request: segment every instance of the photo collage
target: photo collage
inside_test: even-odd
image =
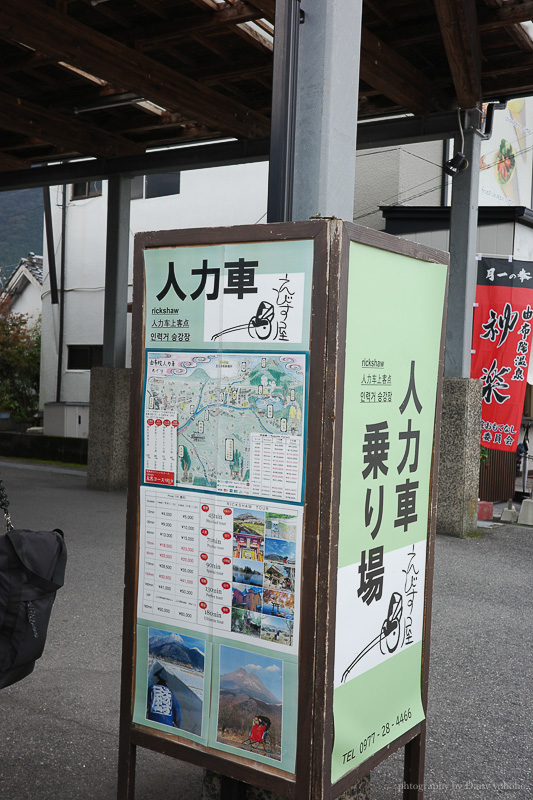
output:
[[[282,660],[245,650],[224,645],[218,647],[218,679],[214,681],[211,693],[206,677],[213,658],[204,640],[177,631],[173,632],[157,628],[149,628],[146,694],[146,707],[143,713],[144,721],[168,727],[185,734],[191,734],[213,745],[217,743],[278,761],[282,758],[282,734],[284,666]],[[205,723],[204,708],[212,710],[217,716],[216,732],[209,733]]]
[[[231,631],[235,633],[287,646],[293,646],[296,584],[296,544],[298,528],[298,519],[295,515],[241,508],[234,510],[233,523],[233,559]]]

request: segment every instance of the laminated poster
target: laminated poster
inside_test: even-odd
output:
[[[145,483],[278,499],[293,502],[302,501],[306,392],[306,356],[302,354],[252,353],[165,352],[147,351],[144,408],[144,479]]]
[[[309,342],[313,249],[310,240],[157,249],[145,251],[145,346],[140,513],[135,722],[293,773],[295,765],[299,625],[307,407],[307,361]]]
[[[154,249],[145,251],[146,284],[145,289],[145,307],[146,311],[145,348],[200,349],[222,350],[227,349],[255,351],[262,348],[280,351],[308,351],[309,343],[313,253],[312,240],[280,241]]]

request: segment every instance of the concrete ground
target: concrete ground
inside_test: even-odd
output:
[[[110,800],[116,795],[125,512],[126,494],[88,491],[83,471],[1,461],[0,472],[11,501],[11,514],[15,527],[46,528],[60,527],[65,531],[69,554],[66,585],[57,595],[44,655],[29,678],[0,692],[1,721],[0,797],[10,800]],[[426,798],[440,800],[528,800],[533,797],[532,780],[531,599],[533,551],[533,528],[499,525],[483,528],[480,538],[461,540],[441,536],[437,539],[428,719]],[[138,749],[136,800],[200,799],[202,770]],[[371,800],[401,799],[402,761],[400,752],[376,769],[371,776]]]

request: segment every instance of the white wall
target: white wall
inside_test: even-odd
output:
[[[529,261],[533,261],[533,228],[526,225],[517,224],[515,228],[514,257],[519,260]]]
[[[441,188],[443,180],[442,164],[443,160],[443,142],[439,141],[361,151],[357,153],[354,210],[354,221],[365,226],[381,230],[385,229],[385,222],[379,209],[379,205],[388,205],[399,204],[411,206],[439,206],[441,202]]]
[[[130,254],[129,299],[131,295],[133,237],[136,232],[245,224],[266,221],[268,162],[261,163],[181,172],[180,194],[160,198],[132,200],[130,210]],[[103,322],[107,201],[107,185],[104,181],[102,196],[70,201],[71,186],[67,186],[64,331],[62,390],[60,400],[67,402],[89,402],[90,372],[66,370],[68,344],[99,345],[103,343]],[[59,324],[58,307],[51,307],[48,258],[45,254],[43,266],[43,342],[41,360],[41,382],[40,405],[56,401]],[[62,186],[50,189],[54,234],[56,266],[59,280],[61,253],[61,220]]]
[[[524,258],[518,255],[514,242],[514,232],[515,226],[513,222],[478,227],[477,236],[476,252],[491,256],[504,256],[513,255],[517,258]],[[431,247],[446,251],[449,251],[449,230],[438,230],[436,231],[427,231],[404,234],[403,238]],[[529,239],[529,248],[533,250],[533,229],[529,228],[526,235]],[[516,225],[516,230],[525,227]],[[524,241],[523,247],[527,246]]]
[[[23,290],[11,301],[10,306],[12,313],[21,314],[27,315],[29,319],[36,321],[41,313],[41,287],[37,280],[30,281],[22,278]]]

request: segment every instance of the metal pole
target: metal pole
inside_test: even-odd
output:
[[[65,310],[65,287],[66,265],[66,213],[67,199],[66,201],[67,187],[65,183],[62,188],[61,242],[60,261],[60,281],[59,314],[58,353],[58,358],[56,388],[56,403],[61,402],[63,359],[64,330]]]
[[[108,180],[108,200],[106,254],[103,345],[103,367],[124,367],[126,362],[128,268],[129,260],[129,230],[131,187],[131,179],[123,176],[114,176]]]
[[[293,188],[297,69],[300,14],[300,0],[277,0],[275,14],[272,106],[271,127],[267,222],[278,222],[291,221]]]
[[[298,72],[294,168],[293,219],[303,221],[318,214],[353,221],[359,74],[359,59],[363,0],[304,0],[305,23],[301,26],[298,55]]]
[[[57,282],[56,262],[55,257],[53,229],[53,224],[51,214],[50,187],[43,187],[42,191],[43,193],[44,214],[47,249],[49,273],[50,282],[51,304],[55,305],[59,303]]]
[[[479,122],[479,112],[475,108],[466,115],[467,128],[464,132],[464,151],[469,163],[468,169],[453,176],[450,225],[450,265],[445,360],[445,377],[470,378],[473,306],[475,298],[477,271],[477,263],[475,259],[477,235],[480,148],[481,138],[476,129]],[[462,143],[456,138],[455,149],[459,150]]]

